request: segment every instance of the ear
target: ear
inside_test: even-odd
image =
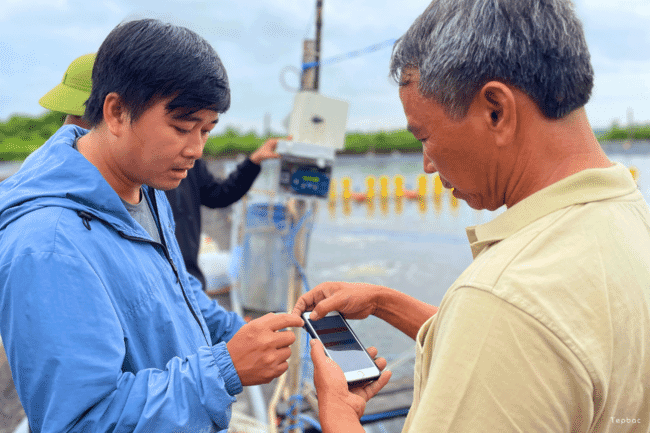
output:
[[[124,127],[129,125],[129,117],[122,102],[121,98],[116,92],[111,92],[105,97],[103,108],[103,119],[110,133],[115,136],[120,136]]]
[[[479,104],[487,129],[492,132],[496,145],[501,147],[510,145],[514,141],[517,125],[517,120],[516,101],[515,96],[510,88],[506,84],[496,81],[490,81],[483,86],[479,93]]]

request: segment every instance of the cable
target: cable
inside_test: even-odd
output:
[[[365,415],[360,418],[361,424],[369,423],[377,421],[390,419],[408,415],[408,413],[410,408],[406,407],[408,408],[404,408],[382,412],[369,415]]]
[[[284,245],[286,250],[286,254],[296,268],[303,282],[303,288],[305,292],[309,290],[309,286],[306,275],[302,267],[295,257],[295,239],[298,233],[307,219],[312,215],[312,211],[308,210],[298,222],[297,224],[290,228],[286,236],[286,240]],[[311,233],[311,229],[313,225],[313,219],[310,226],[307,229],[307,233],[305,241],[306,246],[308,243],[308,237]],[[277,227],[279,231],[282,228]]]
[[[371,53],[377,51],[386,47],[394,44],[398,39],[392,38],[385,41],[378,43],[372,45],[365,48],[353,51],[347,53],[332,57],[328,59],[318,62],[311,62],[302,64],[302,70],[304,70],[318,66],[322,66],[338,62]]]

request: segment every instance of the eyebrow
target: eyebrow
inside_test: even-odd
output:
[[[178,120],[194,122],[198,122],[204,120],[200,118],[191,114],[175,114],[177,115],[172,115],[172,118]],[[216,125],[218,122],[219,118],[218,118],[213,121],[209,123],[214,124]]]

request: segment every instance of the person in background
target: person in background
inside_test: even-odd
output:
[[[88,130],[90,127],[89,123],[83,119],[85,108],[85,103],[90,94],[92,81],[91,76],[96,53],[91,53],[76,58],[68,67],[61,82],[49,91],[42,97],[38,101],[41,106],[47,109],[65,114],[64,125],[78,125]]]
[[[165,192],[172,209],[176,226],[175,233],[186,268],[191,275],[198,279],[204,290],[208,290],[205,277],[198,264],[201,230],[201,205],[214,209],[226,207],[241,199],[248,191],[259,174],[261,162],[267,159],[280,157],[275,151],[278,139],[273,138],[268,140],[247,158],[237,166],[227,179],[217,179],[211,174],[202,158],[195,160],[194,165],[177,188]],[[40,105],[50,110],[67,114],[63,124],[73,124],[89,130],[90,125],[83,117],[85,110],[85,103],[90,94],[92,82],[91,76],[96,53],[79,56],[68,67],[61,82],[44,95],[39,101]]]
[[[582,27],[569,0],[434,0],[394,45],[390,72],[399,83],[399,93],[410,131],[423,145],[424,172],[439,173],[444,185],[473,209],[507,209],[488,223],[466,229],[474,260],[448,290],[438,308],[378,284],[322,283],[298,299],[294,314],[311,311],[314,320],[335,309],[351,319],[377,316],[414,339],[416,347],[413,402],[402,431],[415,433],[436,432],[650,432],[650,210],[626,166],[610,162],[594,135],[584,110],[593,86],[593,73]],[[359,419],[368,399],[380,389],[386,379],[350,393],[340,369],[326,358],[321,344],[311,341],[322,432],[363,432]]]
[[[185,28],[148,19],[124,22],[112,30],[100,47],[93,66],[91,91],[83,117],[90,129],[65,124],[49,140],[26,159],[18,172],[0,184],[0,329],[15,384],[33,432],[94,431],[174,432],[179,431],[225,431],[229,423],[232,405],[243,386],[266,383],[285,372],[295,334],[282,329],[303,325],[302,319],[289,314],[269,314],[246,324],[240,316],[224,309],[205,295],[197,280],[187,272],[173,230],[173,215],[163,190],[175,189],[201,155],[208,135],[231,102],[227,74],[216,52],[202,37]]]

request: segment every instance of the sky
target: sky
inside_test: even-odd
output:
[[[38,104],[38,99],[60,82],[67,67],[78,56],[96,51],[107,34],[119,23],[130,19],[155,18],[190,28],[208,40],[218,53],[228,72],[233,100],[230,110],[221,117],[215,132],[219,133],[228,127],[261,133],[269,121],[272,132],[285,133],[299,79],[303,40],[315,38],[315,0],[92,0],[0,0],[0,121],[5,121],[13,114],[40,115],[46,111]],[[650,0],[574,0],[578,16],[582,20],[595,74],[595,83],[591,99],[585,108],[593,128],[608,128],[614,121],[623,127],[629,122],[650,124]],[[347,131],[387,131],[406,128],[406,121],[398,96],[398,87],[387,74],[391,48],[386,46],[372,52],[323,65],[320,71],[320,94],[349,102]],[[428,0],[323,0],[321,56],[323,61],[400,37],[428,4]]]

